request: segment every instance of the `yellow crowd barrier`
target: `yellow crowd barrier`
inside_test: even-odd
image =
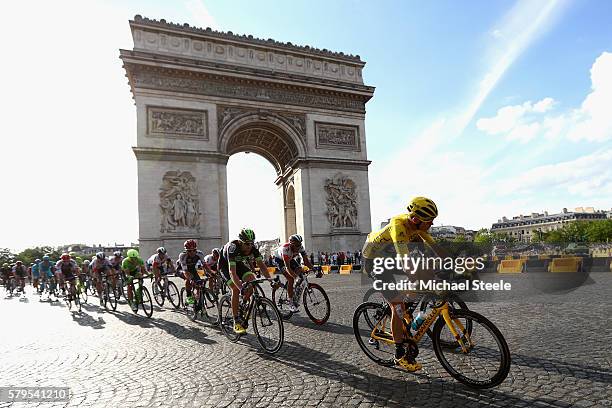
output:
[[[498,273],[522,273],[524,270],[525,260],[511,260],[505,259],[507,260],[501,260],[498,266]]]
[[[321,269],[324,274],[329,274],[331,269],[331,266],[327,265],[323,265],[322,267],[321,265]]]
[[[341,264],[339,273],[342,274],[350,274],[352,269],[352,265],[342,265]]]
[[[200,278],[203,279],[205,276],[205,271],[202,269],[198,269],[197,272]]]
[[[506,255],[504,258],[504,260],[512,260],[514,259],[513,255]]]
[[[538,259],[541,260],[546,260],[550,259],[549,255],[538,255]]]
[[[275,268],[277,267],[267,267],[267,270],[270,275],[274,275],[275,274],[277,269]]]
[[[549,265],[549,272],[578,272],[581,268],[582,258],[578,257],[565,257],[563,258],[557,258],[553,259]]]

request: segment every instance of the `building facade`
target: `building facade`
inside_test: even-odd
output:
[[[553,214],[547,212],[541,213],[533,213],[530,215],[522,215],[516,216],[511,219],[504,217],[492,225],[491,232],[500,233],[504,233],[522,242],[530,242],[541,233],[544,233],[559,229],[568,223],[579,221],[590,221],[607,219],[607,211],[596,210],[592,207],[578,207],[573,211],[569,211],[565,207],[561,213]]]

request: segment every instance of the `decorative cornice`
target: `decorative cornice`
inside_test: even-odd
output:
[[[233,75],[254,76],[260,79],[266,79],[288,81],[309,86],[320,86],[340,91],[355,92],[368,95],[370,99],[376,88],[373,86],[365,85],[361,83],[346,81],[329,77],[312,76],[304,73],[265,69],[256,66],[238,65],[221,61],[209,61],[186,56],[167,55],[144,50],[130,50],[120,49],[120,57],[125,63],[172,66],[179,69],[187,69],[224,75]]]
[[[138,160],[155,160],[193,162],[201,161],[199,159],[206,159],[207,162],[215,161],[219,163],[227,163],[229,155],[224,154],[212,151],[181,149],[158,148],[150,147],[131,147]]]
[[[314,167],[327,168],[347,168],[367,171],[367,167],[371,164],[370,160],[335,159],[331,159],[320,157],[311,157],[309,158],[298,158],[290,164],[293,167],[301,165],[307,167],[316,168]]]
[[[213,30],[208,27],[205,29],[192,26],[186,23],[180,24],[168,22],[164,19],[157,20],[135,15],[134,20],[130,20],[130,26],[137,25],[167,29],[178,30],[187,33],[202,35],[209,37],[242,42],[262,46],[280,48],[286,50],[348,61],[361,64],[366,64],[361,59],[359,55],[346,54],[342,52],[335,52],[325,49],[320,49],[306,45],[306,46],[295,45],[290,42],[280,42],[273,39],[265,39],[256,38],[251,35],[241,35],[235,34],[231,31],[225,32]]]
[[[371,96],[303,87],[299,86],[218,75],[124,62],[124,68],[126,69],[133,93],[136,88],[197,94],[202,95],[250,100],[287,105],[304,106],[325,109],[365,113],[365,104]]]

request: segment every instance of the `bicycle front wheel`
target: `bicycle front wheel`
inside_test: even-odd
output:
[[[146,316],[150,318],[152,316],[153,312],[153,306],[150,293],[147,288],[143,286],[141,289],[142,291],[142,295],[141,304],[144,312]]]
[[[274,304],[277,308],[283,320],[288,320],[292,317],[293,313],[289,309],[291,303],[291,299],[289,299],[286,288],[284,286],[281,286],[273,288],[272,293],[272,300]]]
[[[367,357],[378,364],[386,366],[390,366],[394,365],[395,346],[394,346],[391,334],[391,314],[390,309],[381,303],[373,302],[366,302],[358,306],[354,313],[353,320],[353,329],[358,344]]]
[[[454,378],[465,385],[479,389],[490,388],[498,385],[504,381],[510,371],[511,357],[510,352],[505,339],[497,327],[482,315],[468,310],[456,309],[451,312],[451,318],[454,328],[459,334],[463,347],[450,349],[444,346],[441,336],[443,328],[447,327],[446,323],[443,318],[439,318],[433,329],[433,345],[436,356],[446,371]],[[467,320],[471,322],[472,333],[468,334],[463,322]]]
[[[162,307],[164,303],[165,298],[164,297],[164,290],[163,286],[161,282],[153,282],[152,286],[153,296],[155,300],[159,307]]]
[[[79,289],[79,291],[80,299],[81,303],[87,303],[88,297],[86,288],[83,286],[82,285]]]
[[[252,318],[254,331],[260,344],[266,353],[270,354],[274,354],[279,351],[283,344],[284,340],[284,329],[282,319],[280,313],[271,300],[262,297],[258,297],[254,306],[253,314]]]
[[[317,284],[311,284],[304,290],[303,297],[303,302],[306,313],[313,322],[318,325],[322,325],[329,319],[330,313],[330,302],[325,290]]]
[[[179,292],[179,291],[175,283],[169,280],[168,285],[168,298],[170,302],[175,309],[177,309],[180,307],[181,303]]]

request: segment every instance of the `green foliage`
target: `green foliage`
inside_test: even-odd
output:
[[[0,265],[6,263],[10,264],[14,262],[16,256],[9,249],[5,248],[0,248]]]
[[[612,241],[612,220],[602,220],[598,221],[590,221],[586,222],[580,221],[565,224],[562,228],[545,233],[542,233],[542,240],[547,243],[562,243],[566,242],[587,243],[604,243]]]
[[[15,259],[21,260],[24,264],[28,266],[33,263],[35,259],[41,259],[45,255],[49,255],[52,261],[58,260],[62,253],[51,247],[47,246],[42,247],[28,248],[16,255]]]
[[[516,242],[516,239],[504,233],[491,232],[486,229],[480,229],[477,233],[473,241],[479,244],[490,244],[507,243],[511,243]]]

